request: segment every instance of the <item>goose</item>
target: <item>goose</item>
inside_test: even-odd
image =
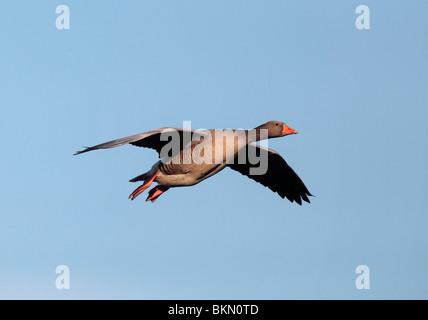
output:
[[[99,149],[107,149],[129,144],[140,147],[151,148],[158,152],[160,160],[154,164],[150,170],[130,180],[130,182],[144,182],[129,195],[129,199],[133,200],[151,186],[154,181],[159,184],[149,191],[146,201],[155,202],[161,194],[174,187],[193,186],[223,170],[228,167],[267,187],[282,198],[286,198],[291,202],[295,202],[301,205],[303,200],[310,203],[308,196],[313,196],[300,178],[279,153],[273,150],[261,146],[254,143],[262,140],[281,137],[299,133],[281,121],[270,121],[251,130],[205,130],[201,131],[182,128],[166,127],[157,129],[92,146],[76,152],[76,155]],[[265,170],[261,173],[255,173],[256,169],[260,169],[263,158],[266,163]],[[260,159],[259,168],[253,159]]]

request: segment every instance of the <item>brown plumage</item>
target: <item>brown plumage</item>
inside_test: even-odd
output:
[[[291,201],[301,205],[303,200],[310,203],[308,196],[312,196],[300,178],[279,154],[272,150],[258,146],[254,142],[261,140],[280,137],[298,132],[279,121],[270,121],[252,130],[216,130],[196,131],[178,128],[161,128],[90,147],[75,153],[75,155],[94,150],[111,148],[127,144],[154,149],[159,153],[160,161],[156,162],[149,171],[130,180],[132,182],[143,181],[145,182],[128,197],[133,200],[151,185],[154,180],[159,184],[150,191],[146,201],[155,201],[164,192],[173,187],[192,186],[206,179],[228,167],[245,175]],[[267,161],[265,171],[258,173],[254,173],[257,169],[261,170],[263,158]],[[253,161],[259,159],[259,164]]]

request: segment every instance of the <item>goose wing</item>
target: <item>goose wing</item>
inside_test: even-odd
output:
[[[190,143],[193,138],[204,136],[204,131],[196,131],[188,129],[168,127],[151,130],[147,132],[126,137],[110,141],[90,147],[86,147],[84,150],[78,151],[73,155],[77,155],[91,151],[101,149],[107,149],[121,146],[126,144],[130,144],[135,146],[149,148],[156,150],[160,157],[162,148],[173,140],[174,147],[171,149],[176,152],[169,157],[183,150],[184,144]]]
[[[239,152],[246,152],[246,154],[240,157],[246,156],[246,160],[245,163],[238,163],[239,153],[235,158],[233,164],[227,164],[231,169],[235,170],[259,183],[277,193],[283,198],[287,198],[291,202],[296,201],[300,206],[302,203],[302,199],[307,202],[310,202],[308,196],[312,196],[301,179],[287,163],[281,155],[275,151],[270,149],[264,148],[254,144],[250,144]],[[267,152],[268,165],[266,173],[262,175],[250,175],[250,169],[258,167],[261,164],[251,164],[248,158],[249,154],[260,156],[260,152]]]

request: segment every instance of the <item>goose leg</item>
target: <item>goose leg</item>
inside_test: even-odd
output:
[[[139,186],[138,188],[133,191],[129,197],[129,199],[133,200],[139,195],[143,192],[149,187],[150,187],[152,183],[155,179],[156,177],[159,173],[159,171],[157,171],[154,175],[145,180],[143,185]]]
[[[148,199],[147,197],[146,201],[151,201],[152,203],[157,200],[160,195],[165,192],[170,188],[162,185],[157,185],[157,186],[150,190],[149,192]]]

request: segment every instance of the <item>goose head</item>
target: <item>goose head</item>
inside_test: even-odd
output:
[[[284,123],[279,121],[270,121],[268,122],[257,127],[257,128],[254,129],[256,130],[258,134],[262,128],[263,129],[268,130],[268,138],[272,138],[281,137],[292,134],[296,134],[299,132],[296,130],[291,128]]]

